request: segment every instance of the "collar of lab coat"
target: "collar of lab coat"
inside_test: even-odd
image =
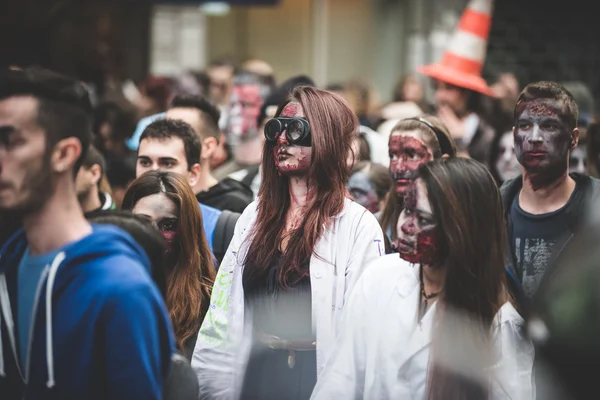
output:
[[[420,292],[420,288],[419,273],[420,265],[415,264],[410,268],[404,269],[403,273],[397,284],[397,292],[403,298],[404,310],[402,314],[403,322],[407,326],[412,326],[413,328],[407,343],[405,356],[407,360],[415,355],[423,349],[429,346],[431,342],[432,332],[432,328],[435,321],[435,316],[438,302],[436,301],[429,309],[423,318],[419,322]]]

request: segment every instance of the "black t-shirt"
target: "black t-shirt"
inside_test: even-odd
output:
[[[580,188],[578,184],[567,203],[560,209],[550,213],[536,215],[528,213],[521,208],[518,201],[519,193],[515,196],[511,205],[510,216],[512,223],[512,244],[515,256],[516,268],[521,278],[523,290],[527,297],[531,298],[537,290],[543,277],[557,254],[567,241],[570,234],[567,222],[567,215],[566,210]]]

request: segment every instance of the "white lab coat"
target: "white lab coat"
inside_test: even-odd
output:
[[[427,375],[432,329],[437,302],[432,305],[419,324],[417,320],[420,297],[419,265],[415,266],[399,258],[398,254],[390,254],[375,261],[376,267],[368,267],[353,291],[350,302],[345,308],[335,349],[318,381],[311,400],[352,399],[384,400],[389,399],[425,399],[427,390]],[[494,354],[499,355],[489,372],[492,380],[492,399],[534,399],[535,387],[532,376],[534,352],[531,342],[522,336],[524,322],[509,302],[501,307],[492,325],[492,339]]]
[[[237,221],[233,238],[217,275],[212,293],[210,307],[199,333],[192,359],[192,366],[199,379],[201,399],[235,399],[239,397],[250,349],[252,332],[251,318],[245,315],[244,296],[242,282],[243,261],[249,245],[248,239],[257,218],[257,202],[252,202]],[[332,227],[324,230],[316,245],[315,252],[310,260],[310,275],[312,299],[312,316],[317,344],[316,348],[317,372],[321,371],[333,346],[342,309],[348,300],[348,295],[366,266],[372,261],[385,253],[382,231],[375,217],[361,206],[346,198],[343,211],[332,220]],[[264,246],[276,246],[273,242]]]

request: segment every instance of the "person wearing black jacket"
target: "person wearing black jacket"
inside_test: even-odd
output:
[[[521,308],[522,313],[526,313],[527,306],[541,284],[551,272],[557,258],[570,244],[573,238],[585,223],[588,210],[600,191],[600,181],[588,176],[574,173],[568,174],[569,153],[577,146],[579,133],[577,127],[578,108],[571,94],[559,84],[552,82],[539,82],[528,85],[521,93],[514,110],[515,155],[523,168],[523,175],[504,183],[501,190],[508,233],[508,259],[507,271],[511,288]]]
[[[219,125],[220,113],[218,108],[202,96],[180,95],[173,99],[170,109],[166,112],[165,117],[169,119],[178,119],[188,123],[199,137],[200,141],[200,166],[197,180],[192,187],[198,201],[203,204],[221,210],[226,210],[237,213],[242,213],[248,204],[253,201],[254,195],[249,186],[231,178],[226,178],[220,181],[213,176],[210,167],[212,158],[217,148],[220,135]]]

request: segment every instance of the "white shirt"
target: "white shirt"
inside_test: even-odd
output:
[[[242,280],[243,262],[248,249],[250,236],[257,217],[257,202],[252,202],[237,221],[233,238],[219,270],[213,288],[210,307],[199,333],[192,359],[192,366],[199,379],[201,399],[235,399],[239,397],[250,349],[252,332],[251,318],[246,318]],[[324,229],[316,244],[314,253],[310,260],[310,272],[313,326],[316,334],[316,348],[317,370],[321,371],[333,347],[341,312],[348,299],[349,294],[365,267],[384,254],[383,234],[376,218],[364,208],[351,200],[345,199],[343,211],[333,219],[330,229]]]
[[[418,323],[418,305],[420,301],[419,267],[402,260],[396,253],[382,257],[374,262],[377,266],[367,268],[353,291],[350,302],[345,309],[335,349],[317,383],[311,399],[316,400],[345,399],[367,399],[372,400],[395,399],[426,399],[427,379],[432,331],[438,302],[429,308],[422,320]],[[524,322],[510,303],[506,303],[499,310],[492,324],[492,340],[495,357],[493,366],[487,371],[492,380],[492,399],[534,399],[535,387],[532,376],[534,352],[531,342],[522,336]]]

